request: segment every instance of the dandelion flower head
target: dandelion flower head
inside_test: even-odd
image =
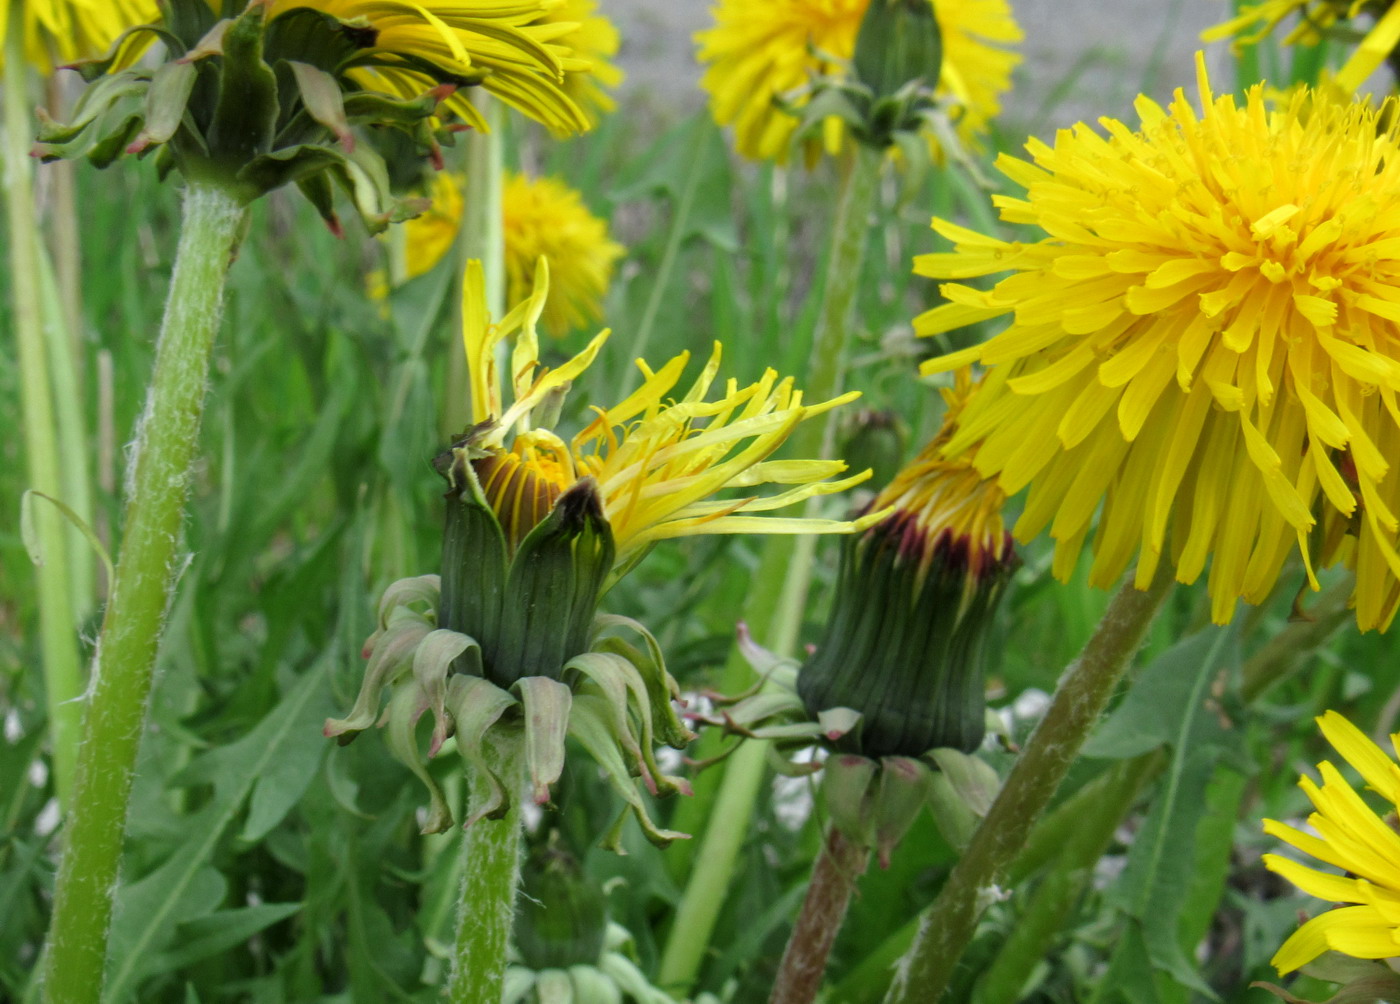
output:
[[[619,33],[611,21],[599,11],[597,0],[565,0],[562,4],[548,12],[539,23],[546,24],[560,22],[572,24],[572,30],[558,38],[557,43],[570,47],[571,55],[564,63],[564,90],[583,111],[591,126],[597,124],[599,117],[615,108],[615,103],[609,91],[621,85],[625,73],[611,61],[616,56],[620,46]]]
[[[1308,894],[1330,903],[1352,904],[1324,911],[1306,922],[1285,941],[1271,961],[1282,975],[1300,968],[1329,950],[1364,959],[1384,959],[1400,955],[1400,835],[1367,803],[1330,761],[1318,764],[1322,785],[1304,775],[1298,782],[1315,809],[1308,819],[1311,834],[1271,819],[1264,820],[1264,831],[1303,853],[1347,874],[1320,871],[1282,854],[1263,855],[1266,866]],[[1332,710],[1316,720],[1327,739],[1348,764],[1359,772],[1367,787],[1389,802],[1392,811],[1400,808],[1400,766],[1344,716]],[[1400,735],[1391,735],[1392,746],[1400,752]]]
[[[786,163],[798,119],[774,103],[780,97],[802,103],[802,92],[816,77],[837,74],[852,59],[859,28],[870,0],[719,0],[714,9],[715,26],[697,34],[700,59],[706,67],[701,84],[711,96],[712,113],[719,125],[734,126],[736,149],[747,157]],[[941,0],[933,5],[942,37],[943,61],[936,93],[953,101],[959,133],[965,142],[974,142],[999,111],[1000,95],[1009,88],[1011,73],[1021,57],[1006,47],[1023,37],[1006,0]],[[824,138],[829,151],[838,147],[841,132],[838,121],[831,119]]]
[[[1168,109],[1138,98],[1139,130],[1102,118],[1103,135],[1084,124],[1058,133],[1053,144],[1029,141],[1030,162],[1003,155],[997,165],[1026,195],[996,197],[1003,221],[1036,230],[1020,241],[1004,241],[936,219],[933,226],[956,250],[916,258],[916,273],[951,280],[1010,272],[987,291],[953,281],[940,287],[947,302],[915,320],[919,333],[932,336],[975,322],[1009,316],[1009,324],[990,341],[924,364],[926,373],[979,362],[990,368],[946,451],[976,449],[975,466],[1011,494],[1031,486],[1016,533],[1024,541],[1048,527],[1056,542],[1055,574],[1068,578],[1090,533],[1094,533],[1091,583],[1109,585],[1137,558],[1137,585],[1145,588],[1166,550],[1181,582],[1196,581],[1208,564],[1214,619],[1228,621],[1238,597],[1257,603],[1268,595],[1295,544],[1305,559],[1318,508],[1349,521],[1355,542],[1357,620],[1362,629],[1388,625],[1400,600],[1396,538],[1400,483],[1390,460],[1400,455],[1400,141],[1369,106],[1309,100],[1304,92],[1272,111],[1256,86],[1239,106],[1231,96],[1213,97],[1199,56],[1200,114],[1179,90]]]
[[[345,22],[358,23],[371,30],[370,47],[351,73],[373,88],[415,98],[439,82],[424,67],[438,74],[458,74],[467,79],[485,72],[481,86],[511,107],[561,133],[587,130],[589,121],[564,88],[565,68],[572,51],[558,40],[575,29],[575,23],[545,20],[562,0],[476,0],[466,3],[431,0],[269,0],[268,19],[298,8],[313,8]],[[463,88],[447,101],[446,106],[478,130],[488,128]],[[584,63],[573,61],[574,72],[582,72]]]
[[[481,264],[469,262],[463,294],[464,339],[470,383],[472,427],[462,443],[473,452],[472,470],[512,547],[546,516],[563,492],[585,478],[593,478],[615,544],[617,569],[624,572],[654,541],[688,534],[850,532],[863,528],[862,522],[757,515],[851,487],[868,478],[870,471],[829,481],[846,470],[845,462],[808,459],[770,460],[798,424],[858,397],[854,392],[808,406],[792,381],[768,369],[757,382],[742,387],[732,379],[716,387],[721,352],[719,345],[689,389],[678,389],[690,353],[680,354],[655,371],[638,359],[642,385],[613,407],[591,406],[592,419],[569,441],[539,424],[539,414],[558,410],[559,397],[589,368],[610,333],[603,330],[576,356],[553,370],[540,363],[536,326],[548,293],[548,270],[542,258],[531,295],[495,324],[486,313]],[[497,369],[497,346],[508,337],[514,342],[509,361],[514,402],[506,406]],[[754,490],[764,485],[783,486],[771,495]]]

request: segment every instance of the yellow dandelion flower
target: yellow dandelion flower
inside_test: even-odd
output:
[[[586,117],[564,89],[564,71],[569,49],[557,41],[576,27],[569,22],[542,22],[559,0],[473,0],[470,4],[435,0],[269,0],[269,19],[295,8],[313,8],[347,22],[357,22],[374,31],[373,44],[356,61],[359,68],[351,72],[377,89],[387,89],[406,97],[418,96],[438,83],[419,64],[427,63],[440,73],[455,74],[467,79],[486,73],[481,86],[508,105],[559,132],[579,132],[589,127]],[[463,88],[445,104],[477,129],[488,128]]]
[[[1326,911],[1306,922],[1289,937],[1270,961],[1282,975],[1300,968],[1329,950],[1364,959],[1383,959],[1400,955],[1400,835],[1362,799],[1331,762],[1320,762],[1321,786],[1305,775],[1298,782],[1316,809],[1308,818],[1311,834],[1271,819],[1263,820],[1264,831],[1323,863],[1342,869],[1346,874],[1326,873],[1275,853],[1262,856],[1266,866],[1308,894],[1331,903],[1354,904]],[[1332,710],[1316,720],[1326,738],[1347,763],[1359,772],[1367,786],[1400,810],[1400,766],[1345,717]],[[1400,753],[1400,735],[1391,735],[1392,746]]]
[[[120,35],[129,28],[156,20],[158,15],[155,0],[29,0],[24,4],[25,44],[28,61],[43,74],[49,74],[58,65],[103,54]],[[0,16],[0,50],[7,30],[7,19]]]
[[[552,281],[542,318],[545,330],[557,338],[602,318],[602,301],[608,289],[616,262],[625,254],[625,247],[610,239],[606,222],[590,213],[579,192],[553,178],[532,179],[516,172],[506,178],[502,194],[502,204],[508,300],[514,303],[529,296],[535,264],[542,256],[553,262]]]
[[[1137,556],[1137,585],[1145,588],[1168,545],[1179,582],[1193,582],[1212,558],[1209,579],[1215,620],[1228,621],[1238,596],[1257,603],[1268,594],[1295,542],[1305,556],[1316,505],[1356,518],[1369,572],[1358,580],[1357,613],[1361,628],[1387,625],[1396,605],[1376,584],[1400,572],[1395,545],[1400,477],[1389,476],[1392,457],[1400,456],[1400,340],[1400,141],[1370,107],[1307,101],[1306,92],[1270,112],[1256,86],[1240,108],[1231,96],[1213,97],[1199,56],[1200,115],[1178,90],[1168,111],[1140,96],[1140,130],[1103,118],[1104,136],[1083,125],[1026,145],[1034,163],[1003,155],[997,167],[1027,192],[1025,198],[996,196],[1003,219],[1050,235],[1011,243],[935,219],[934,228],[957,244],[955,252],[916,258],[917,273],[948,280],[1012,271],[988,292],[955,282],[940,287],[949,302],[918,317],[915,328],[926,336],[1010,314],[1011,324],[988,342],[925,364],[927,373],[980,361],[991,368],[947,451],[977,450],[975,466],[1012,494],[1031,486],[1016,535],[1026,540],[1047,527],[1057,542],[1055,573],[1067,578],[1098,515],[1091,582],[1109,586]]]
[[[701,84],[711,95],[712,114],[719,125],[734,126],[736,149],[747,157],[786,163],[798,120],[777,106],[775,99],[787,96],[801,101],[800,91],[817,77],[841,73],[853,56],[857,34],[870,0],[769,0],[760,4],[742,0],[721,0],[714,9],[716,26],[697,34],[700,61],[707,65]],[[1010,86],[1011,73],[1021,57],[1005,47],[1023,38],[1006,0],[944,0],[933,5],[943,42],[943,61],[937,93],[954,101],[960,136],[973,145],[999,110],[1000,97]],[[827,150],[837,149],[842,129],[834,118],[826,135]]]
[[[610,285],[613,269],[626,250],[609,237],[606,222],[590,213],[578,192],[557,179],[536,179],[508,172],[502,191],[504,254],[507,276],[507,300],[514,303],[528,298],[533,286],[535,265],[542,256],[553,262],[551,286],[542,317],[545,331],[558,338],[602,318],[602,301]],[[461,181],[439,172],[429,192],[433,208],[403,225],[406,233],[405,278],[425,274],[446,255],[455,242],[462,215]]]
[[[463,443],[474,451],[473,470],[512,547],[543,519],[564,491],[583,479],[592,478],[616,546],[616,569],[625,570],[656,540],[686,535],[747,532],[766,533],[851,532],[863,524],[820,519],[754,516],[821,495],[841,491],[868,478],[869,471],[829,482],[847,469],[843,461],[769,459],[799,424],[859,396],[855,392],[807,406],[792,381],[769,370],[756,382],[742,388],[731,378],[710,401],[720,361],[719,345],[691,387],[673,398],[690,353],[680,354],[655,371],[639,360],[643,385],[611,408],[593,406],[593,420],[570,440],[534,424],[536,411],[550,406],[590,366],[610,332],[602,331],[574,358],[552,370],[539,363],[536,324],[547,296],[548,271],[542,258],[530,297],[493,325],[486,312],[480,263],[469,262],[463,291],[464,342],[469,372],[473,426]],[[509,364],[515,401],[506,406],[497,369],[497,346],[508,338],[514,341]],[[752,491],[762,485],[788,486],[772,495]],[[728,489],[742,489],[737,497],[713,498]]]
[[[1367,0],[1265,0],[1243,7],[1237,16],[1202,32],[1204,42],[1236,37],[1240,43],[1253,43],[1271,33],[1280,23],[1296,13],[1299,20],[1283,38],[1284,45],[1317,45],[1339,21],[1356,18],[1367,6]],[[1348,92],[1356,92],[1380,66],[1400,42],[1400,6],[1390,6],[1363,37],[1361,43],[1336,76],[1335,83]]]
[[[596,0],[565,0],[561,5],[547,13],[540,23],[569,22],[576,26],[568,33],[559,37],[556,43],[569,47],[573,54],[564,61],[564,90],[583,111],[591,126],[596,125],[601,115],[615,109],[615,103],[608,90],[616,88],[624,78],[624,72],[610,61],[618,52],[620,43],[618,31],[611,21],[599,12]]]

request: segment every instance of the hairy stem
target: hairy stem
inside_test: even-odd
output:
[[[769,1004],[810,1004],[815,998],[821,986],[829,954],[843,922],[858,879],[865,872],[870,849],[850,840],[832,825],[822,850],[816,861],[802,907],[785,949]]]
[[[522,831],[520,813],[523,762],[517,743],[510,738],[493,741],[489,737],[485,747],[489,763],[506,784],[511,807],[502,819],[480,819],[465,831],[462,849],[462,878],[457,929],[447,997],[452,1004],[479,1004],[501,1000],[519,875]],[[472,799],[486,788],[471,777]]]
[[[57,882],[46,969],[46,998],[55,1004],[86,1004],[99,998],[132,781],[164,618],[180,565],[178,547],[190,469],[196,453],[211,353],[221,314],[224,286],[246,212],[242,201],[219,187],[192,184],[185,193],[181,234],[144,411],[139,423],[125,509],[121,552],[95,658],[73,801]]]
[[[1049,710],[1032,735],[999,794],[932,906],[923,914],[915,940],[897,968],[886,1004],[928,1004],[942,999],[963,952],[973,936],[982,909],[998,894],[998,886],[1064,777],[1141,644],[1152,621],[1169,590],[1172,572],[1164,563],[1151,587],[1141,592],[1126,582],[1109,606],[1086,647],[1061,678]]]

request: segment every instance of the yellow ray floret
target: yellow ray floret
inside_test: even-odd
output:
[[[817,76],[839,74],[853,56],[857,34],[870,0],[721,0],[714,8],[715,26],[697,34],[700,61],[707,66],[701,85],[710,93],[712,113],[719,124],[734,126],[736,149],[747,157],[787,162],[798,119],[775,105],[776,98],[805,99],[801,93]],[[934,7],[943,42],[943,62],[936,92],[953,102],[959,132],[965,142],[975,143],[999,110],[999,98],[1010,86],[1011,72],[1021,57],[1003,46],[1020,42],[1022,35],[1006,0],[961,0],[957,3],[939,2]],[[837,146],[841,131],[833,119],[827,137],[829,149]]]
[[[25,49],[28,62],[44,74],[51,73],[55,66],[81,59],[102,55],[123,32],[135,26],[156,21],[158,14],[155,0],[27,0],[24,4]],[[7,18],[0,16],[0,49],[2,49],[7,30]]]
[[[565,70],[564,89],[582,110],[591,127],[596,125],[601,115],[614,110],[615,103],[610,93],[624,78],[623,71],[611,62],[618,52],[620,41],[618,31],[609,19],[599,12],[597,0],[565,0],[562,4],[546,14],[541,23],[565,22],[572,25],[572,30],[556,39],[557,43],[569,47],[571,55],[562,62]]]
[[[1370,960],[1400,955],[1400,836],[1360,796],[1329,761],[1318,766],[1322,786],[1305,776],[1299,782],[1315,808],[1307,823],[1314,833],[1307,833],[1274,820],[1264,820],[1264,830],[1305,854],[1351,874],[1319,871],[1282,855],[1264,854],[1265,865],[1310,895],[1332,903],[1356,904],[1325,912],[1308,921],[1288,938],[1271,961],[1281,975],[1300,968],[1328,950]],[[1368,786],[1394,806],[1400,806],[1400,766],[1342,715],[1330,710],[1316,721],[1331,744],[1362,776]],[[1400,735],[1391,736],[1392,746],[1400,752]]]
[[[798,424],[859,397],[855,392],[808,406],[790,378],[780,379],[772,369],[748,387],[731,380],[717,387],[720,345],[692,384],[682,391],[679,381],[690,356],[684,352],[655,371],[639,360],[642,386],[611,408],[592,406],[593,419],[569,441],[534,422],[538,410],[557,412],[557,400],[590,365],[610,333],[603,330],[579,354],[553,370],[540,364],[536,328],[548,294],[548,268],[541,258],[532,293],[496,324],[487,315],[480,263],[469,262],[463,291],[464,343],[470,380],[472,431],[467,442],[483,457],[472,464],[511,541],[518,541],[544,514],[560,493],[582,478],[594,478],[615,543],[618,568],[625,569],[658,539],[696,534],[850,532],[863,528],[866,522],[752,515],[846,489],[865,480],[871,472],[827,481],[847,469],[842,461],[770,459]],[[509,378],[513,400],[507,404],[498,367],[499,346],[513,338]],[[748,491],[763,485],[787,486],[770,496]]]
[[[976,468],[970,455],[946,457],[944,448],[955,432],[974,388],[969,370],[959,370],[954,387],[942,391],[947,407],[939,432],[891,481],[870,504],[871,512],[886,511],[886,520],[899,520],[909,538],[925,542],[920,549],[923,576],[936,553],[945,563],[954,560],[963,563],[970,591],[986,572],[1002,567],[1013,557],[1013,545],[1002,516],[1007,497],[995,478],[985,478]]]
[[[1068,577],[1089,534],[1094,533],[1093,584],[1110,585],[1136,556],[1138,586],[1145,587],[1165,553],[1181,582],[1193,582],[1207,566],[1215,620],[1228,621],[1238,597],[1257,603],[1269,593],[1295,545],[1308,557],[1307,538],[1319,516],[1343,524],[1321,558],[1355,563],[1357,619],[1362,628],[1386,627],[1400,602],[1400,558],[1395,548],[1400,477],[1390,471],[1400,451],[1400,338],[1400,143],[1379,110],[1294,96],[1272,111],[1256,86],[1240,107],[1231,96],[1213,98],[1199,57],[1200,114],[1179,90],[1168,110],[1139,97],[1137,132],[1112,119],[1060,132],[1052,145],[1029,141],[1030,161],[1002,156],[998,168],[1026,191],[1024,197],[996,196],[1004,220],[1050,236],[1007,242],[934,220],[955,251],[916,258],[915,272],[944,280],[1012,272],[987,291],[952,282],[940,287],[948,302],[915,320],[919,333],[932,336],[977,321],[1009,316],[1010,324],[990,341],[927,363],[925,373],[980,362],[991,368],[948,452],[977,448],[976,467],[1012,493],[1031,487],[1016,533],[1025,540],[1048,528],[1057,542],[1055,573]]]
[[[559,132],[577,132],[588,128],[588,121],[564,88],[565,71],[585,72],[586,64],[574,59],[570,48],[557,41],[578,26],[572,22],[545,21],[561,0],[473,0],[469,3],[420,0],[270,0],[269,18],[299,7],[313,8],[345,21],[356,21],[377,32],[371,54],[381,64],[352,71],[367,86],[413,98],[437,83],[413,64],[421,59],[441,70],[468,78],[485,71],[484,89],[519,111]],[[446,102],[448,107],[476,128],[488,128],[463,89]]]

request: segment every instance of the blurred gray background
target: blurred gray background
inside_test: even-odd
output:
[[[1193,59],[1201,30],[1230,16],[1228,0],[1009,0],[1026,36],[1013,90],[1005,102],[1000,132],[1010,138],[1029,133],[1048,137],[1057,128],[1107,114],[1136,123],[1130,104],[1139,90],[1163,102],[1178,85],[1195,96]],[[624,39],[619,61],[628,74],[621,96],[631,106],[650,107],[667,117],[702,105],[691,34],[711,23],[709,0],[599,0],[600,8],[617,22]],[[1230,58],[1223,42],[1209,47],[1209,66],[1222,91],[1231,87]]]

